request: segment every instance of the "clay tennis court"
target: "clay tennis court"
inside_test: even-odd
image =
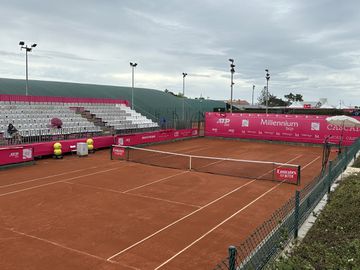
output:
[[[101,150],[87,157],[67,156],[61,160],[45,159],[37,161],[35,165],[9,169],[0,171],[0,269],[27,269],[31,270],[66,269],[122,269],[211,269],[226,256],[228,245],[238,244],[294,194],[298,186],[278,182],[226,176],[158,167],[110,159],[108,150]],[[301,165],[301,188],[320,173],[322,148],[318,147],[275,144],[256,142],[200,138],[150,146],[150,148],[173,152],[198,155],[290,163]]]

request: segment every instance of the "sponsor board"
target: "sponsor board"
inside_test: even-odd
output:
[[[25,160],[32,160],[33,158],[33,153],[32,148],[23,148],[22,151],[22,159]]]
[[[174,130],[165,130],[150,132],[136,134],[122,135],[116,138],[117,145],[129,146],[143,144],[165,141],[171,140],[198,136],[198,129],[192,129]]]
[[[275,176],[276,180],[282,181],[289,182],[296,184],[298,180],[298,169],[296,168],[283,167],[279,167],[275,169]]]
[[[29,147],[24,148],[22,147],[11,147],[7,148],[0,148],[0,166],[3,165],[11,164],[29,161],[34,160],[33,153],[33,149]]]
[[[112,150],[112,155],[115,157],[125,157],[125,148],[117,147],[113,147]]]
[[[331,135],[330,143],[339,143],[342,137],[342,145],[350,145],[356,138],[360,137],[360,127],[344,128],[330,124],[325,119],[329,116],[320,115],[293,115],[273,114],[269,115],[263,114],[251,114],[247,113],[229,114],[211,112],[207,112],[205,118],[205,136],[213,136],[267,140],[275,140],[295,142],[320,144],[324,142],[325,138]],[[353,117],[359,121],[360,117]]]

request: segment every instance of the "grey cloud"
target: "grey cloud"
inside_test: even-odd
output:
[[[166,82],[154,81],[151,86],[160,89],[181,89],[181,73],[185,71],[197,79],[189,82],[189,95],[197,96],[201,94],[218,99],[229,99],[229,57],[235,58],[236,70],[235,98],[248,97],[248,90],[254,83],[259,90],[265,83],[264,69],[269,67],[271,75],[271,91],[279,97],[291,89],[299,89],[308,101],[326,96],[335,103],[340,99],[360,103],[356,88],[358,83],[356,77],[360,68],[359,36],[360,20],[358,14],[360,2],[353,0],[341,2],[334,0],[297,0],[293,1],[277,0],[266,2],[261,0],[247,1],[224,0],[166,1],[129,0],[100,2],[93,0],[63,1],[13,0],[2,3],[0,30],[3,34],[0,65],[10,69],[2,74],[19,74],[19,64],[5,65],[24,56],[18,50],[17,44],[20,39],[39,43],[39,48],[31,54],[32,73],[35,79],[45,79],[123,85],[128,83],[129,61],[135,61],[139,63],[135,74],[158,74],[167,78]],[[103,74],[116,74],[120,76],[107,76]]]

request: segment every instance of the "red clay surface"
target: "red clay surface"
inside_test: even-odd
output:
[[[247,179],[157,167],[109,159],[109,150],[103,150],[84,158],[67,156],[62,160],[45,159],[37,161],[36,165],[0,171],[0,269],[54,270],[117,269],[121,270],[136,269],[211,269],[227,255],[228,245],[238,244],[292,196],[297,186],[270,181]],[[320,172],[322,148],[202,138],[153,146],[150,148],[189,154],[294,163],[301,165],[302,186],[309,182]]]

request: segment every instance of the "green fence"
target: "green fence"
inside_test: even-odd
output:
[[[237,246],[230,246],[228,251],[229,255],[226,259],[222,260],[213,270],[221,270],[262,269],[270,262],[279,255],[284,248],[291,241],[298,236],[298,229],[305,221],[325,194],[330,192],[330,187],[346,168],[350,161],[355,159],[357,153],[360,149],[360,137],[351,146],[346,148],[339,154],[335,160],[329,162],[325,170],[310,183],[300,191],[296,191],[293,197],[290,198],[282,207],[275,211],[271,217],[254,231],[244,242]]]

